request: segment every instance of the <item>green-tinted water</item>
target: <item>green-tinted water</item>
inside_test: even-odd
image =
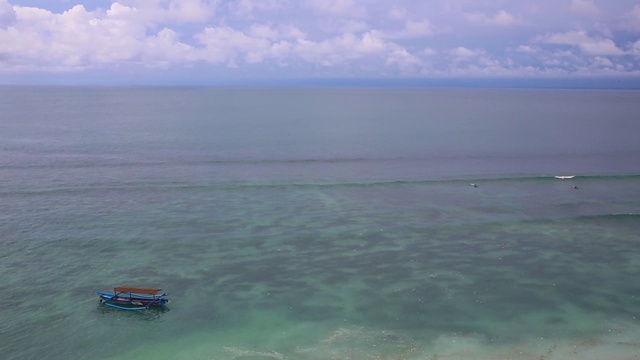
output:
[[[417,124],[415,116],[393,118],[401,132],[381,123],[351,143],[329,141],[352,138],[363,120],[369,126],[382,121],[384,91],[341,90],[361,101],[354,108],[330,91],[297,94],[314,108],[328,108],[328,101],[338,102],[326,123],[339,137],[318,130],[317,118],[295,122],[298,111],[265,113],[237,108],[219,110],[241,94],[219,90],[115,89],[62,90],[24,89],[30,96],[1,103],[0,196],[0,295],[0,351],[6,359],[226,359],[230,360],[303,359],[631,359],[640,352],[640,286],[636,283],[640,272],[640,189],[637,144],[602,145],[589,154],[584,139],[598,138],[607,126],[591,121],[571,153],[561,151],[561,146],[516,157],[482,139],[459,148],[447,141],[422,147],[418,136],[404,144],[398,136],[415,130],[445,134],[458,128],[451,123],[445,132],[436,125]],[[99,306],[95,290],[108,290],[117,285],[163,287],[172,301],[164,311],[127,312]],[[431,106],[446,115],[442,100],[464,105],[455,92],[439,93],[429,106],[430,93],[388,91],[385,95],[404,108],[419,110]],[[488,128],[534,127],[503,116],[510,107],[480,117]],[[623,142],[637,126],[633,119],[618,119],[610,136]],[[560,96],[573,105],[582,103],[576,93],[534,93],[538,102]],[[527,104],[528,94],[498,93],[503,101]],[[615,114],[618,97],[604,92],[601,105]],[[258,117],[278,125],[296,123],[260,134]],[[76,108],[55,107],[52,100],[72,96],[78,103]],[[291,92],[265,93],[278,104],[285,104]],[[546,141],[544,125],[522,137]],[[264,110],[264,91],[253,91],[258,109]],[[35,97],[52,114],[28,108]],[[228,138],[211,130],[208,120],[231,133]],[[469,123],[456,107],[456,124]],[[468,96],[486,100],[482,92],[464,92]],[[553,179],[556,174],[579,176],[570,180]],[[257,130],[242,139],[242,129]],[[459,139],[460,129],[449,140]]]

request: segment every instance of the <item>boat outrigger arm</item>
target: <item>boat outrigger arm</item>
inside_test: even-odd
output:
[[[163,306],[170,301],[165,298],[166,293],[160,293],[161,289],[151,288],[121,287],[115,287],[113,294],[101,292],[97,292],[100,298],[100,303],[104,305],[124,310],[143,310],[148,309],[153,306]]]

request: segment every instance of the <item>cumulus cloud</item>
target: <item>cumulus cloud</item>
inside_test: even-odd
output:
[[[256,63],[261,61],[267,56],[271,43],[267,38],[251,36],[241,31],[236,30],[229,27],[220,27],[214,28],[208,27],[194,37],[205,47],[202,51],[202,58],[208,62],[213,64],[224,63],[232,67],[237,66],[237,62],[240,57],[244,57],[244,60],[250,63]]]
[[[148,34],[148,28],[142,23],[131,19],[139,19],[139,10],[114,2],[107,11],[88,11],[81,5],[77,5],[61,14],[56,14],[42,9],[17,7],[17,22],[10,32],[0,32],[0,39],[6,48],[10,49],[11,59],[30,64],[30,68],[36,69],[51,68],[58,70],[80,70],[99,67],[120,62],[138,63],[153,67],[163,64],[180,62],[187,58],[191,58],[188,53],[189,46],[181,43],[176,32],[166,28],[156,33]]]
[[[177,33],[170,29],[164,28],[156,34],[149,37],[144,46],[142,53],[144,63],[146,66],[166,68],[175,64],[181,64],[185,61],[192,62],[198,60],[198,55],[194,47],[181,42]]]
[[[11,4],[9,4],[7,0],[0,0],[0,29],[7,29],[7,27],[13,24],[16,19],[16,13]]]
[[[174,70],[198,64],[218,71],[227,67],[241,67],[248,72],[260,73],[264,69],[287,68],[278,75],[308,77],[307,69],[320,69],[325,74],[343,74],[347,72],[376,77],[386,74],[445,76],[455,75],[496,76],[549,76],[593,74],[637,74],[640,70],[640,40],[629,35],[640,31],[640,7],[635,0],[619,0],[606,8],[598,9],[596,0],[567,0],[563,8],[550,1],[532,2],[433,2],[366,0],[103,0],[104,8],[85,5],[89,0],[73,0],[74,5],[59,11],[25,5],[28,0],[0,0],[0,74],[35,72],[84,71],[143,67]],[[505,27],[514,27],[509,31],[493,31]]]
[[[328,67],[340,65],[355,60],[371,57],[375,57],[390,64],[398,64],[405,65],[418,62],[411,54],[403,54],[401,48],[384,40],[380,33],[373,31],[358,35],[348,33],[321,41],[315,41],[300,37],[301,33],[289,30],[278,29],[266,26],[255,26],[247,33],[227,27],[207,28],[196,36],[202,48],[199,52],[204,60],[213,64],[223,63],[234,68],[244,63],[253,64],[272,59],[284,61],[288,58],[298,58],[310,63],[317,64]],[[283,33],[298,34],[288,40],[284,39]]]
[[[530,54],[534,54],[539,52],[539,50],[535,48],[528,45],[521,45],[516,48],[516,50],[517,52]]]
[[[632,44],[630,52],[635,56],[638,57],[640,57],[640,40],[639,40]]]
[[[368,32],[360,36],[348,33],[338,37],[332,38],[319,42],[315,42],[308,40],[302,40],[297,43],[294,50],[295,54],[309,62],[321,64],[325,66],[331,66],[344,63],[351,60],[360,59],[369,56],[383,56],[389,48],[393,46],[382,39],[378,33],[374,32]]]
[[[386,65],[394,65],[398,66],[401,71],[405,72],[412,71],[417,68],[422,67],[423,63],[418,57],[410,53],[406,50],[401,48],[396,48],[389,53],[386,57]]]
[[[457,47],[451,50],[450,49],[450,53],[456,57],[461,58],[467,58],[476,57],[482,54],[482,51],[478,50],[472,50],[465,47]]]
[[[553,34],[538,38],[539,42],[550,44],[576,46],[584,53],[588,55],[611,55],[616,56],[625,55],[624,51],[617,47],[614,41],[610,39],[597,37],[591,37],[582,31],[569,31],[569,32]]]
[[[592,62],[592,65],[599,67],[612,67],[615,65],[614,64],[609,58],[600,56],[598,56],[594,58]]]

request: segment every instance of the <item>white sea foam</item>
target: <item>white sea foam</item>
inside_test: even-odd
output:
[[[147,345],[125,354],[118,354],[114,360],[123,356],[130,360],[140,360],[152,357],[160,359],[219,360],[349,360],[563,360],[625,360],[636,359],[640,351],[640,324],[619,322],[602,334],[568,339],[558,338],[529,338],[511,342],[502,342],[497,339],[474,333],[470,334],[452,333],[442,334],[431,340],[419,340],[405,331],[387,330],[362,327],[340,327],[321,333],[316,333],[317,337],[299,344],[294,329],[289,337],[279,335],[253,344],[246,338],[244,344],[237,341],[241,339],[235,328],[235,335],[212,333],[200,333],[185,337],[169,343]],[[308,324],[307,332],[314,324]],[[326,324],[319,324],[322,330]]]

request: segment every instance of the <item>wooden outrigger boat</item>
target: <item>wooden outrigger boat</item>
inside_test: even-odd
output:
[[[149,288],[121,287],[114,287],[114,293],[96,292],[99,297],[99,301],[103,305],[124,310],[145,310],[154,307],[161,307],[166,305],[169,301],[166,297],[167,293],[161,293],[161,289]]]

